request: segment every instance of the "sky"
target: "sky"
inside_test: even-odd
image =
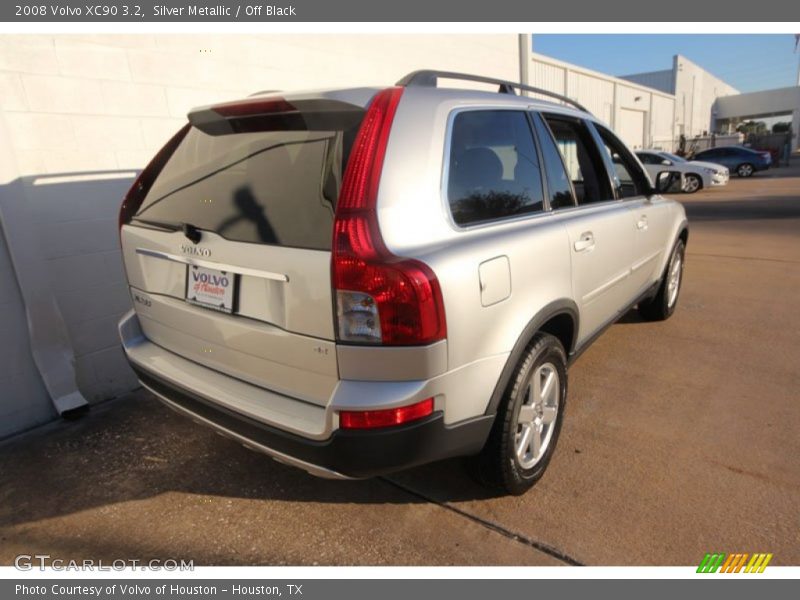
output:
[[[795,53],[795,36],[791,34],[761,34],[755,35],[717,34],[534,34],[533,39],[533,51],[611,75],[624,75],[647,71],[672,69],[672,55],[681,54],[742,92],[748,92],[797,85],[800,48]]]

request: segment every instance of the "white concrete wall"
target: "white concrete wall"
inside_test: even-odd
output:
[[[792,136],[791,147],[792,151],[798,149],[800,138],[800,86],[794,86],[724,97],[718,100],[716,105],[717,119],[730,119],[761,118],[789,114],[788,118],[792,123]]]
[[[786,114],[800,109],[800,85],[791,87],[780,88],[731,96],[719,99],[717,109],[719,119],[742,118],[761,118]]]
[[[0,227],[0,341],[0,423],[0,439],[18,431],[22,428],[32,426],[53,418],[56,414],[34,364],[28,339],[28,333],[25,310],[7,249],[3,232]]]
[[[18,186],[37,215],[38,229],[30,234],[40,239],[56,299],[66,322],[75,354],[79,388],[89,400],[99,400],[125,392],[136,384],[123,360],[114,325],[129,304],[118,248],[116,216],[120,200],[136,174],[183,121],[192,106],[241,97],[263,89],[291,89],[391,84],[409,71],[424,68],[464,71],[517,80],[520,73],[518,37],[514,34],[490,35],[163,35],[0,35],[0,109],[9,133],[7,140],[18,166],[19,181],[0,184]],[[9,332],[7,347],[25,348],[17,310],[0,313],[0,332]],[[10,377],[22,377],[30,389],[38,384],[24,360],[9,373],[0,372],[0,385]],[[10,278],[4,249],[0,245],[0,285]],[[0,296],[0,304],[18,301]],[[20,427],[30,424],[22,417]]]
[[[537,53],[532,53],[528,77],[531,85],[567,96],[579,102],[600,119],[612,126],[626,143],[638,148],[673,138],[674,96],[658,90],[584,68]],[[627,128],[622,127],[622,120],[627,111],[636,111],[644,113],[644,139],[625,139]]]
[[[41,423],[54,417],[56,412],[43,380],[39,374],[31,348],[26,309],[9,248],[7,234],[18,235],[17,229],[8,229],[5,219],[7,213],[16,213],[19,206],[13,200],[25,194],[20,180],[4,117],[0,111],[0,439],[27,427]]]
[[[679,134],[682,126],[683,133],[690,139],[695,136],[713,132],[714,128],[714,120],[713,109],[717,98],[738,94],[738,90],[691,61],[682,55],[675,55],[673,62],[673,70],[675,74],[676,117]]]

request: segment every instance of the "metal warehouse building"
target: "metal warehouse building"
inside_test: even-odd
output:
[[[563,94],[580,102],[613,127],[628,145],[635,148],[653,147],[674,150],[681,136],[691,139],[725,130],[730,121],[730,106],[741,106],[742,102],[734,99],[742,98],[747,105],[747,94],[740,95],[738,90],[681,55],[674,55],[672,69],[625,75],[617,77],[593,71],[539,54],[531,53],[528,60],[528,84]],[[762,102],[758,107],[742,108],[737,114],[743,118],[767,114]]]
[[[558,93],[578,101],[599,118],[609,124],[627,144],[634,148],[657,147],[672,148],[676,134],[676,100],[673,94],[627,80],[593,71],[539,54],[531,53],[527,78],[530,85]]]
[[[682,134],[689,138],[706,135],[717,130],[715,119],[715,106],[719,98],[739,94],[738,90],[681,55],[674,55],[672,69],[627,75],[623,75],[623,79],[653,88],[673,95],[675,100],[675,119],[676,137]]]

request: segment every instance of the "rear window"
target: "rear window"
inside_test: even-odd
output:
[[[330,118],[325,120],[328,130],[308,130],[294,122],[287,130],[275,130],[274,123],[264,131],[253,131],[254,127],[233,127],[234,131],[246,132],[211,135],[193,127],[164,167],[145,198],[136,216],[146,220],[176,223],[188,223],[233,241],[322,250],[330,250],[335,209],[344,169],[361,117],[351,115],[336,129],[331,127]]]

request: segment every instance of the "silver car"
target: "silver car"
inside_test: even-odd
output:
[[[386,89],[344,89],[280,95],[268,94],[191,111],[187,122],[143,171],[120,207],[120,237],[134,309],[119,324],[124,349],[142,384],[172,408],[282,462],[323,477],[364,478],[449,457],[466,456],[477,479],[507,493],[522,494],[542,476],[556,447],[567,398],[567,366],[610,324],[635,305],[646,319],[667,319],[675,309],[681,285],[688,228],[683,206],[659,195],[674,182],[675,173],[659,173],[654,185],[634,155],[609,129],[581,108],[516,95],[514,89],[548,93],[515,83],[452,73],[419,71]],[[439,79],[479,81],[498,86],[498,92],[441,88]]]
[[[667,168],[682,174],[683,180],[681,187],[682,192],[691,194],[703,189],[727,185],[730,176],[728,168],[722,165],[707,162],[695,161],[690,161],[671,153],[659,150],[636,150],[637,157],[651,176],[656,176],[658,172]]]

